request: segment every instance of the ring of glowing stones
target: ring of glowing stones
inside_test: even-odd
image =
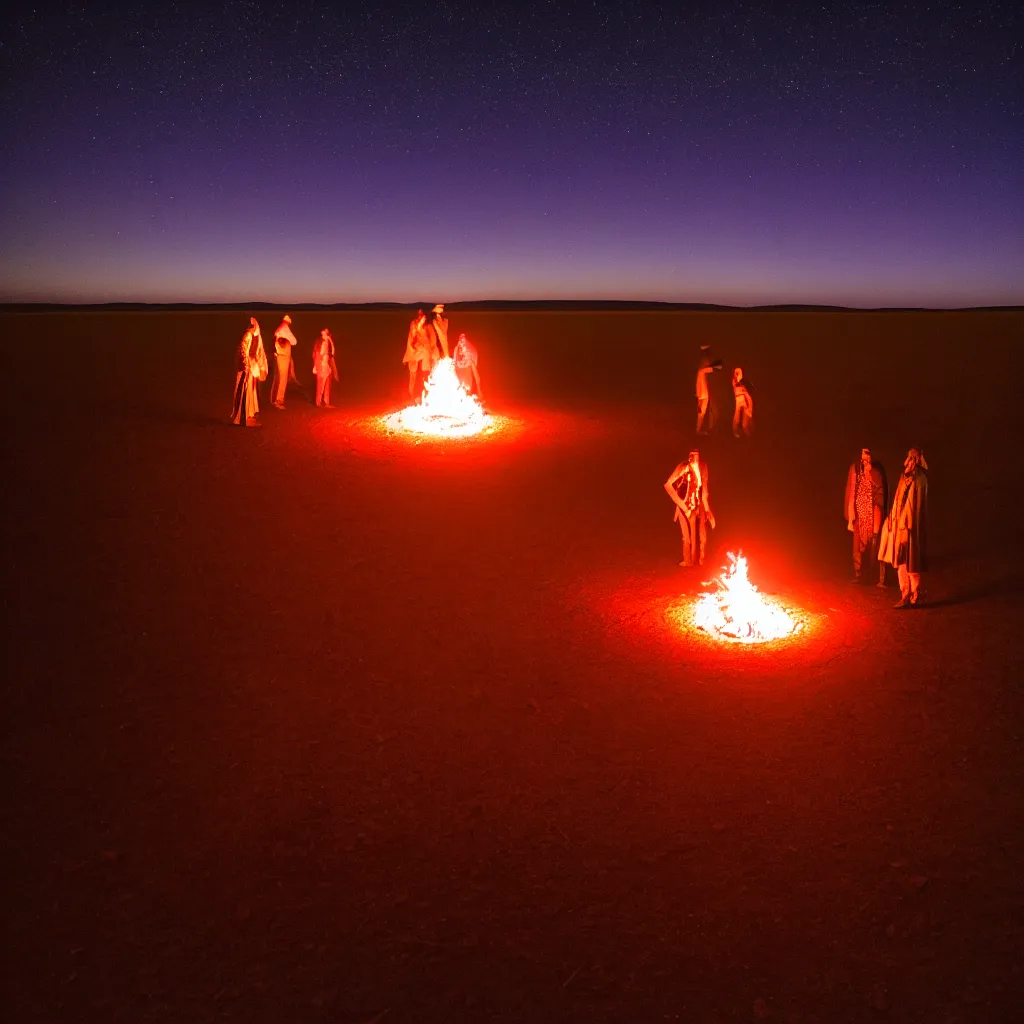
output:
[[[800,621],[778,603],[764,597],[749,580],[747,561],[744,556],[728,553],[730,564],[715,582],[717,590],[701,595],[693,607],[693,622],[696,627],[718,640],[749,644],[769,643],[790,637],[802,627]]]
[[[459,382],[452,358],[443,358],[436,364],[424,386],[424,392],[420,402],[385,417],[384,424],[388,429],[441,438],[464,438],[491,431],[494,425],[492,417],[485,413],[477,397],[469,394]]]

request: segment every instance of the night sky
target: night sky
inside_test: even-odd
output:
[[[739,2],[479,4],[265,4],[214,3],[20,5],[3,32],[2,301],[449,301],[492,298],[618,298],[689,302],[952,306],[1024,303],[1024,24],[1011,3],[748,4]]]

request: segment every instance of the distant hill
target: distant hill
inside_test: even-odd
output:
[[[1024,311],[1024,306],[990,306],[953,309],[930,309],[922,307],[884,307],[870,308],[829,305],[795,304],[732,306],[718,304],[615,300],[511,300],[497,299],[446,303],[446,310],[458,311],[635,312],[678,311],[753,312],[939,312]],[[81,304],[41,303],[0,303],[0,312],[10,313],[23,312],[210,311],[277,311],[286,312],[323,310],[336,311],[412,311],[418,308],[431,309],[433,301],[410,303],[386,302],[358,303],[304,303],[290,304],[244,301],[235,303],[163,303],[117,302]]]

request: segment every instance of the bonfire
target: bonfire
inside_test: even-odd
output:
[[[478,399],[467,392],[459,382],[452,358],[443,358],[436,364],[425,384],[421,401],[384,418],[388,428],[439,437],[457,438],[476,435],[491,426],[492,420],[484,411]]]
[[[743,555],[728,553],[730,564],[716,582],[716,590],[701,596],[695,605],[694,624],[716,638],[747,643],[759,643],[782,639],[789,636],[798,628],[798,624],[785,609],[763,596],[749,580],[747,561]]]

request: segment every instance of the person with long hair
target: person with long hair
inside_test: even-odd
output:
[[[320,407],[333,408],[330,400],[331,382],[338,379],[335,343],[329,330],[324,327],[313,347],[313,372],[317,382],[316,389],[315,406]]]

